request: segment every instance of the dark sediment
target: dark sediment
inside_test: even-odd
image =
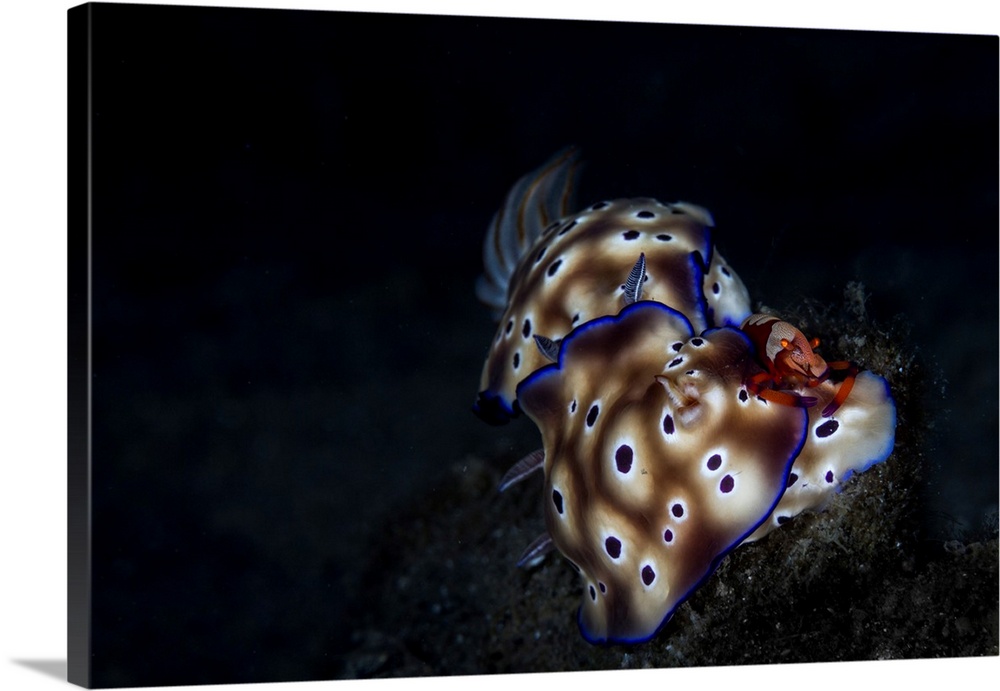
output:
[[[374,532],[372,556],[358,581],[348,584],[359,604],[352,651],[337,658],[330,675],[342,677],[383,677],[802,662],[998,655],[998,549],[996,520],[948,540],[930,537],[924,500],[926,463],[927,391],[937,385],[917,353],[904,349],[908,339],[902,320],[886,325],[873,325],[866,315],[862,285],[849,283],[843,304],[833,308],[808,303],[781,310],[808,334],[820,336],[827,358],[851,357],[863,367],[885,375],[896,397],[898,422],[895,448],[888,460],[851,479],[824,511],[800,516],[762,540],[736,549],[702,588],[692,595],[653,639],[640,645],[592,646],[582,638],[574,621],[582,590],[577,575],[558,554],[549,555],[539,566],[525,570],[513,566],[524,547],[543,529],[537,476],[499,495],[495,484],[517,455],[492,459],[469,457],[453,464],[449,482],[394,514]]]

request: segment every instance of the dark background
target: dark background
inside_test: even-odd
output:
[[[381,523],[412,496],[437,492],[448,467],[472,457],[493,459],[534,449],[538,435],[524,419],[497,430],[470,413],[493,325],[473,294],[485,227],[513,181],[568,144],[580,145],[586,163],[578,204],[626,195],[703,204],[715,215],[717,245],[747,284],[753,300],[779,309],[807,298],[837,304],[848,281],[863,281],[874,320],[902,319],[911,325],[911,347],[936,375],[925,400],[932,420],[925,528],[928,541],[950,539],[996,522],[998,413],[998,43],[996,37],[228,9],[95,5],[92,13],[93,273],[93,672],[96,685],[122,685],[315,679],[329,673],[329,658],[350,644],[346,583],[360,570]]]

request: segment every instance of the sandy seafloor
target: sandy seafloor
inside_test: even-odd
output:
[[[97,685],[157,685],[801,661],[997,655],[998,317],[998,38],[325,13],[97,6],[94,11],[93,459],[93,682]],[[801,517],[757,544],[735,551],[653,640],[640,646],[591,647],[577,632],[578,577],[557,554],[527,572],[512,563],[543,525],[537,477],[499,496],[494,484],[508,466],[540,443],[528,420],[491,428],[470,412],[494,324],[473,294],[483,230],[513,181],[568,144],[578,144],[586,161],[579,205],[626,195],[691,201],[712,209],[718,247],[743,278],[754,301],[805,320],[835,356],[852,358],[888,377],[900,406],[896,452],[853,482],[825,514]]]

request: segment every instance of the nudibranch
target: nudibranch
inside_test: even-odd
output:
[[[517,182],[491,223],[484,246],[485,272],[477,285],[477,295],[499,315],[499,325],[482,372],[476,411],[486,421],[500,425],[516,414],[516,385],[529,374],[552,360],[560,342],[573,328],[602,316],[617,314],[624,306],[641,298],[667,304],[685,316],[698,333],[712,326],[737,325],[750,313],[749,295],[741,280],[711,244],[712,215],[705,209],[685,202],[665,204],[649,198],[600,201],[575,214],[565,214],[572,192],[577,153],[571,149]]]
[[[661,303],[644,301],[625,307],[618,315],[597,318],[573,330],[562,342],[557,361],[529,375],[516,390],[520,406],[542,432],[545,463],[545,522],[549,539],[583,576],[586,594],[578,616],[581,630],[590,642],[646,640],[653,635],[677,607],[715,569],[721,559],[768,517],[785,490],[789,469],[806,438],[807,416],[804,408],[771,404],[745,390],[744,379],[760,371],[748,338],[735,328],[711,329],[696,337],[687,317]]]
[[[517,183],[490,226],[484,249],[486,272],[476,291],[500,319],[483,371],[476,413],[497,424],[521,411],[538,426],[543,448],[524,456],[500,481],[501,491],[541,469],[544,476],[543,502],[546,530],[523,553],[518,565],[531,564],[556,547],[582,575],[585,590],[578,616],[581,631],[590,642],[635,642],[651,638],[734,547],[760,538],[803,511],[821,509],[850,476],[886,459],[894,445],[895,409],[886,379],[843,361],[826,362],[817,351],[818,343],[778,317],[750,313],[748,292],[736,274],[712,246],[710,213],[690,203],[665,204],[646,198],[599,202],[575,214],[567,214],[577,156],[570,150]]]

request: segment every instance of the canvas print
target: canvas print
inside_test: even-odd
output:
[[[985,656],[998,655],[998,411],[998,38],[991,36],[95,3],[70,10],[70,681],[90,688]]]

